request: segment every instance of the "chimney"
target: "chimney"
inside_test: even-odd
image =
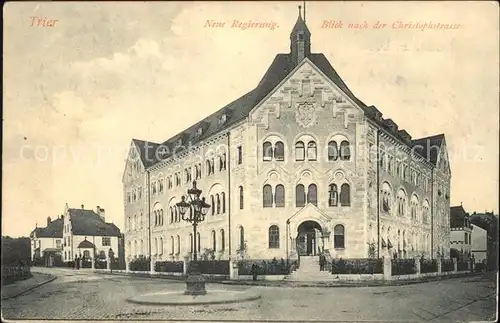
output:
[[[61,215],[61,220],[64,221],[64,215]]]
[[[49,226],[51,222],[51,218],[49,216],[47,219],[47,226]]]
[[[84,204],[82,204],[81,207],[82,211],[84,208]]]
[[[96,209],[96,213],[103,221],[104,223],[105,221],[105,209],[100,208],[100,206],[97,206]]]

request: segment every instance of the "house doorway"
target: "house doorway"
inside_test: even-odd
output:
[[[322,238],[323,238],[321,226],[315,221],[308,220],[303,222],[299,225],[297,230],[298,232],[296,240],[296,246],[297,252],[299,256],[314,256],[318,254],[323,251],[323,247]]]

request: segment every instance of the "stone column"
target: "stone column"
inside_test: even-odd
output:
[[[439,257],[437,259],[437,265],[438,275],[441,275],[442,273],[442,259],[443,258]]]
[[[239,276],[238,269],[238,262],[235,260],[230,260],[230,280],[238,280]]]
[[[94,270],[95,270],[95,258],[90,258],[91,264],[91,269]]]
[[[458,270],[457,262],[457,258],[452,258],[454,267],[453,272],[455,272],[455,274]]]
[[[392,267],[391,258],[389,257],[383,257],[383,270],[384,280],[391,280],[392,278]]]
[[[130,272],[130,255],[129,257],[125,259],[126,271],[127,273]]]
[[[421,265],[420,260],[421,259],[417,258],[415,260],[416,271],[416,275],[419,276],[421,275]]]
[[[150,262],[150,272],[149,270],[150,275],[154,274],[155,272],[155,261],[153,257],[151,257]]]

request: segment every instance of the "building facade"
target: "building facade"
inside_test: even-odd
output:
[[[80,209],[74,208],[70,208],[66,203],[64,214],[62,217],[62,254],[64,262],[74,261],[76,257],[80,258],[93,259],[97,258],[104,259],[108,259],[109,249],[113,249],[114,257],[120,257],[119,253],[118,240],[122,237],[119,228],[114,224],[105,222],[105,210],[97,206],[96,210],[85,209],[83,204]]]
[[[452,257],[462,259],[469,259],[471,256],[471,251],[472,237],[473,225],[471,222],[469,213],[466,212],[462,206],[455,206],[450,208],[450,243],[451,253]]]
[[[30,233],[31,251],[31,259],[37,263],[40,259],[47,266],[52,266],[58,257],[62,257],[63,243],[63,222],[62,217],[52,221],[50,217],[48,217],[46,227],[37,227]]]
[[[449,223],[450,171],[444,134],[414,140],[392,120],[384,118],[376,107],[366,105],[353,95],[323,54],[311,53],[311,34],[300,14],[290,36],[290,53],[278,54],[256,88],[183,132],[161,143],[133,139],[123,175],[125,226],[125,249],[127,260],[141,255],[152,256],[153,261],[181,259],[193,252],[192,226],[182,220],[176,205],[195,180],[211,207],[197,234],[199,252],[211,252],[216,259],[244,257],[257,259],[292,258],[302,255],[313,255],[327,249],[333,257],[364,258],[372,256],[410,257],[424,255],[428,257],[448,256],[450,239]]]

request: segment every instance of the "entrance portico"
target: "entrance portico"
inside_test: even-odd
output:
[[[327,223],[330,222],[330,217],[326,214],[320,211],[317,207],[312,204],[308,204],[300,210],[298,212],[288,219],[287,224],[289,249],[292,256],[314,256],[323,251],[329,249],[330,241],[329,232]]]

